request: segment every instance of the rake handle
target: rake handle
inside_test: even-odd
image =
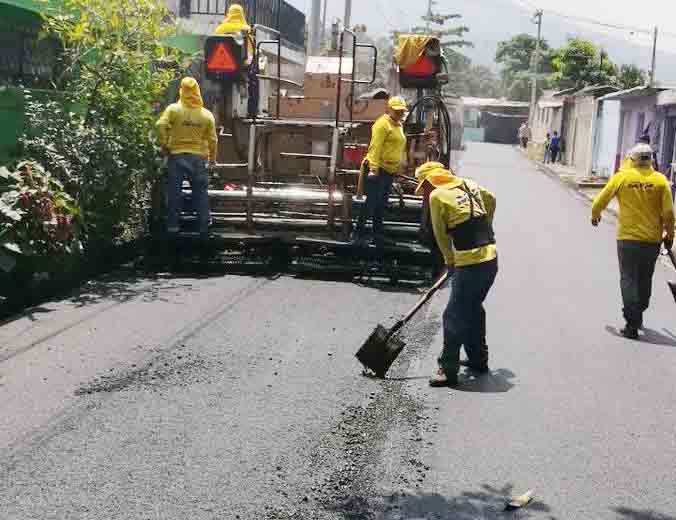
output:
[[[393,336],[406,325],[422,307],[443,285],[446,281],[448,277],[448,272],[445,272],[437,281],[421,298],[403,319],[400,320],[393,326],[388,335],[388,339]]]

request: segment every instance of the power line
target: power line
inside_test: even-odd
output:
[[[606,28],[650,35],[652,31],[648,29],[638,27],[604,22],[574,15],[570,15],[556,11],[545,9],[545,13],[569,20],[592,25],[600,26]]]

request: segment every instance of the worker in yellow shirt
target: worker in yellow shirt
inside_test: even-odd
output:
[[[247,106],[248,115],[253,118],[258,115],[260,96],[259,65],[256,61],[254,64],[255,52],[255,48],[254,37],[251,26],[247,22],[244,9],[241,5],[234,4],[229,7],[223,20],[214,31],[214,35],[226,35],[234,37],[247,53],[244,62],[245,67],[241,72],[241,82],[239,85],[242,97],[248,97]]]
[[[643,325],[643,313],[648,309],[652,290],[652,279],[662,243],[669,249],[673,248],[675,219],[670,186],[665,176],[653,169],[653,151],[648,144],[638,144],[629,152],[629,162],[624,162],[622,168],[610,178],[609,182],[594,200],[592,208],[592,225],[598,226],[603,212],[613,198],[617,197],[619,204],[619,215],[617,236],[623,310],[626,325],[621,334],[630,339],[639,339],[639,330]]]
[[[372,128],[370,145],[360,173],[360,182],[366,195],[366,201],[358,218],[357,233],[358,241],[364,243],[367,218],[371,217],[373,222],[373,233],[378,259],[382,258],[384,247],[384,233],[383,226],[384,216],[395,175],[399,172],[406,147],[406,137],[404,133],[402,121],[408,109],[406,102],[401,97],[392,97],[388,100],[387,113],[376,120]]]
[[[435,238],[448,266],[450,278],[450,299],[443,316],[444,341],[437,374],[429,382],[434,387],[457,385],[459,366],[463,365],[480,374],[488,373],[488,349],[486,341],[486,314],[483,304],[495,280],[498,270],[497,252],[492,223],[496,206],[496,200],[494,195],[471,180],[460,178],[437,162],[428,162],[418,168],[415,173],[419,183],[416,193],[428,198],[431,218]],[[460,362],[460,350],[463,344],[468,357],[467,361]]]
[[[251,28],[246,19],[244,10],[242,5],[234,4],[229,7],[224,19],[217,27],[214,31],[214,35],[232,35],[241,38],[245,41],[247,53],[247,65],[251,64],[254,56],[254,46]]]
[[[199,85],[193,77],[186,77],[181,81],[179,101],[169,106],[162,115],[157,124],[163,153],[169,156],[168,163],[169,176],[168,185],[168,221],[167,230],[170,236],[179,232],[179,215],[181,210],[183,181],[187,178],[191,184],[193,204],[198,213],[199,231],[203,238],[207,237],[209,221],[208,180],[207,163],[212,163],[216,160],[218,138],[213,114],[204,108]]]

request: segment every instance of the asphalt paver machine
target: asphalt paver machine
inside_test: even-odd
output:
[[[340,34],[338,50],[332,58],[309,58],[304,85],[282,78],[282,35],[274,29],[258,25],[253,27],[251,44],[232,35],[210,37],[207,41],[205,67],[210,66],[221,95],[213,108],[220,125],[219,160],[211,172],[209,196],[212,220],[208,252],[197,246],[196,216],[192,210],[190,188],[185,186],[178,257],[180,262],[196,262],[235,271],[254,270],[308,274],[338,273],[356,276],[366,273],[395,280],[428,280],[434,273],[436,260],[428,244],[421,242],[422,198],[413,195],[415,166],[428,158],[449,164],[452,148],[460,148],[456,135],[461,132],[456,114],[438,97],[418,86],[415,91],[417,98],[405,124],[408,141],[406,170],[396,184],[385,217],[386,244],[383,261],[374,266],[375,246],[368,244],[357,245],[352,239],[358,216],[366,200],[357,195],[360,163],[366,153],[373,121],[385,111],[386,99],[380,92],[357,98],[356,92],[376,83],[378,52],[374,45],[360,42],[356,33],[346,30]],[[258,102],[250,103],[264,81],[275,87],[266,110],[260,110]],[[273,74],[259,68],[265,47],[275,49],[277,58]],[[224,63],[209,62],[209,53],[222,52],[221,43],[228,49],[236,49]],[[357,63],[361,54],[367,55],[368,71],[362,78]],[[242,66],[248,47],[254,54],[248,67]],[[162,203],[155,204],[155,216],[163,215]],[[303,88],[304,96],[287,95]]]

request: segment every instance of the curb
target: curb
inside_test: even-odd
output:
[[[528,160],[540,171],[560,182],[561,185],[577,193],[586,201],[591,205],[594,199],[592,195],[582,188],[577,184],[573,184],[562,181],[560,174],[547,165],[536,160],[529,159],[522,151],[522,155]],[[617,218],[619,215],[618,211],[612,207],[608,207],[605,211]]]

